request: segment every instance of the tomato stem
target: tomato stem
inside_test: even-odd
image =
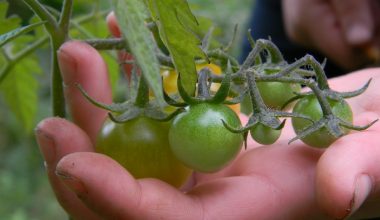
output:
[[[63,34],[64,39],[66,40],[69,36],[68,37],[69,31],[70,21],[73,5],[73,0],[64,0],[63,5],[62,12],[60,16],[60,18],[58,22],[59,26],[60,29]]]
[[[146,81],[144,76],[142,75],[141,74],[140,79],[137,94],[135,101],[135,105],[138,107],[143,108],[149,103],[149,87]]]
[[[328,83],[327,77],[323,69],[321,64],[312,56],[307,56],[307,60],[306,63],[310,65],[313,69],[316,75],[316,78],[318,83],[318,87],[323,90],[327,90],[330,89]]]
[[[328,98],[319,87],[317,83],[315,82],[308,85],[310,89],[311,89],[318,100],[318,102],[319,102],[324,116],[333,115],[333,113],[330,105],[327,99]]]
[[[51,50],[52,57],[51,66],[52,87],[51,88],[53,116],[66,117],[65,105],[65,101],[63,93],[63,83],[58,63],[58,59],[57,52],[62,44],[66,41],[68,37],[68,33],[69,25],[71,15],[73,0],[65,0],[63,3],[63,7],[62,12],[60,16],[60,20],[58,22],[53,16],[46,7],[45,7],[36,0],[23,0],[35,13],[41,20],[46,21],[45,27],[48,32],[50,36]]]
[[[198,97],[202,99],[206,99],[210,98],[210,94],[209,87],[210,89],[209,82],[209,77],[210,71],[207,67],[202,69],[201,69],[198,75]]]
[[[266,109],[267,108],[262,98],[255,79],[255,75],[257,75],[258,74],[254,71],[252,71],[252,74],[248,72],[246,74],[247,81],[249,90],[249,94],[250,94],[253,113],[258,113],[262,111],[262,109]]]

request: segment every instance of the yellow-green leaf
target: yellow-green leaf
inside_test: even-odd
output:
[[[12,111],[12,112],[24,127],[26,132],[32,130],[37,111],[38,95],[38,83],[34,75],[36,73],[40,73],[41,71],[40,67],[36,59],[31,57],[23,60],[16,65],[14,67],[2,83],[1,82],[0,88],[1,92],[4,97],[7,104]]]
[[[141,0],[113,0],[114,10],[122,33],[134,58],[137,63],[154,94],[160,103],[164,103],[163,98],[159,62],[156,56],[156,50],[155,52],[156,45],[152,34],[145,23],[147,16],[147,11],[144,4]]]
[[[199,26],[197,21],[190,9],[186,0],[145,0],[145,2],[149,7],[152,17],[158,26],[160,35],[172,58],[176,69],[181,76],[182,83],[186,91],[190,94],[194,94],[197,76],[194,59],[196,58],[202,58],[206,57],[200,47],[202,41],[193,33],[196,33]]]

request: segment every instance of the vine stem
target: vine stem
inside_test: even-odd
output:
[[[98,50],[124,50],[129,51],[125,40],[121,38],[111,38],[107,39],[87,39],[83,41]],[[211,58],[229,60],[233,66],[239,66],[239,64],[237,60],[223,51],[219,49],[215,49],[207,52],[207,56]],[[161,53],[157,53],[157,57],[162,65],[168,66],[170,67],[174,67],[174,65],[171,58]]]
[[[257,113],[263,111],[261,110],[266,108],[266,107],[260,93],[259,89],[258,89],[254,74],[255,74],[255,72],[251,73],[246,72],[246,76],[249,89],[249,92],[251,99],[252,108],[254,113]]]
[[[61,15],[59,20],[58,23],[61,30],[64,34],[64,38],[67,39],[68,37],[70,22],[71,15],[73,6],[73,0],[65,0],[63,4],[63,7]]]
[[[331,115],[333,115],[333,113],[330,105],[328,101],[326,96],[324,95],[323,91],[319,88],[317,83],[316,82],[311,84],[308,87],[313,91],[319,102],[324,116]]]
[[[135,101],[135,105],[141,108],[144,108],[149,102],[149,87],[144,77],[145,76],[141,76],[138,87],[138,90],[137,95]]]
[[[50,32],[59,28],[57,23],[53,15],[49,13],[47,9],[40,3],[39,4],[38,0],[23,0],[35,13],[40,19],[47,22],[45,25],[45,26],[49,32]]]
[[[68,32],[69,24],[72,8],[73,0],[64,0],[62,12],[58,22],[51,13],[40,3],[36,0],[23,0],[35,13],[41,20],[46,21],[45,27],[48,32],[50,36],[52,60],[51,61],[51,77],[52,84],[51,88],[52,100],[52,108],[54,116],[65,117],[66,115],[64,94],[63,93],[63,82],[58,62],[58,57],[57,52],[61,45],[67,40],[68,36]]]
[[[52,80],[51,78],[52,86],[51,92],[52,96],[52,101],[53,115],[56,116],[62,117],[66,117],[65,105],[65,101],[63,91],[63,82],[59,67],[58,60],[58,56],[57,52],[64,41],[56,39],[55,40],[52,36],[51,40],[52,48],[51,52],[52,54]]]

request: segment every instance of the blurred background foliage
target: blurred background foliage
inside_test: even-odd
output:
[[[46,177],[42,158],[35,141],[32,129],[25,129],[23,125],[7,104],[4,97],[0,93],[0,219],[15,220],[56,220],[67,219],[67,216],[55,199]],[[250,15],[253,0],[188,0],[194,12],[202,22],[211,22],[216,28],[216,33],[219,41],[226,45],[232,38],[235,25],[239,27],[233,51],[235,56],[239,54],[241,40],[245,35],[245,23]],[[77,28],[70,33],[73,38],[88,38],[99,37],[104,38],[109,36],[104,20],[106,14],[109,10],[108,0],[96,0],[91,3],[86,0],[74,0],[74,6],[73,17],[77,18],[77,22],[82,22],[82,28]],[[50,103],[48,71],[48,48],[43,47],[35,52],[35,57],[41,70],[36,72],[42,72],[37,75],[38,87],[38,106],[36,110],[36,117],[32,124],[32,128],[42,119],[51,115]],[[23,25],[27,24],[33,15],[29,9],[23,5],[22,0],[8,0],[9,6],[6,17],[19,16]],[[102,53],[108,63],[112,73],[113,82],[117,81],[118,75],[117,64],[114,53]],[[40,0],[47,5],[59,10],[63,0]],[[85,18],[89,18],[88,14],[91,14],[91,21]],[[6,32],[0,28],[0,34]],[[30,71],[31,66],[23,71]],[[4,58],[0,57],[0,64]],[[211,20],[205,21],[204,17]],[[0,4],[6,1],[0,0]],[[8,26],[3,28],[12,28]]]

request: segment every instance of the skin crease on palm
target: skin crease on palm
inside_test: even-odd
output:
[[[374,216],[380,216],[379,206],[380,146],[378,139],[380,134],[380,122],[363,132],[354,132],[338,140],[329,148],[325,150],[311,148],[298,141],[288,145],[288,141],[294,134],[289,124],[284,129],[280,140],[273,145],[262,147],[249,140],[247,150],[243,150],[235,161],[219,172],[206,175],[195,172],[189,183],[180,190],[173,188],[167,184],[154,179],[135,180],[127,171],[109,157],[94,152],[93,143],[97,132],[106,116],[106,112],[89,104],[73,84],[80,83],[89,94],[97,100],[107,103],[111,102],[111,92],[108,81],[106,65],[96,50],[87,45],[77,42],[69,42],[64,44],[58,52],[60,65],[65,85],[65,95],[74,123],[58,118],[48,118],[39,123],[36,129],[36,137],[45,160],[49,180],[58,200],[64,209],[75,219],[208,219],[263,219],[343,219],[353,210],[352,219]],[[373,79],[370,88],[361,96],[348,100],[353,108],[355,124],[362,125],[380,117],[380,69],[373,68],[352,73],[342,77],[330,80],[331,87],[339,91],[349,91],[361,87],[369,78]],[[108,19],[110,30],[115,36],[119,34],[114,17],[110,15]],[[240,115],[243,123],[247,121],[247,117]]]

